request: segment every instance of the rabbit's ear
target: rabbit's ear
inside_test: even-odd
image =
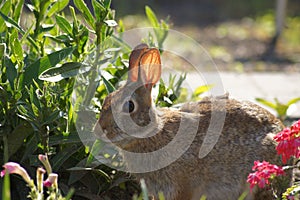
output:
[[[134,82],[138,81],[139,71],[139,66],[140,60],[145,51],[149,50],[148,49],[148,45],[143,43],[135,47],[133,51],[131,53],[129,59],[129,64],[128,79],[129,81]]]
[[[158,49],[152,48],[143,53],[143,54],[140,60],[139,67],[139,80],[143,80],[142,81],[146,88],[151,89],[153,85],[154,85],[159,81],[161,74],[161,62],[160,55]]]

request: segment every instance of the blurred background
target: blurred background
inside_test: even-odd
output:
[[[148,5],[155,11],[159,18],[166,19],[172,24],[172,28],[180,31],[192,37],[205,47],[218,65],[221,70],[250,71],[263,71],[267,70],[276,71],[300,71],[300,4],[299,0],[291,0],[287,1],[277,0],[187,0],[183,1],[175,0],[152,0],[148,1],[132,0],[127,1],[119,0],[112,0],[112,6],[116,11],[116,18],[124,20],[124,25],[128,28],[133,28],[147,26],[145,18],[144,5]],[[276,41],[273,41],[276,34],[276,6],[278,2],[284,2],[287,8],[283,8],[284,13],[280,16],[283,20],[283,29]]]
[[[204,47],[218,67],[225,88],[233,98],[244,99],[258,103],[257,98],[263,98],[264,102],[258,102],[276,115],[276,109],[281,109],[282,105],[285,105],[293,99],[300,97],[300,90],[298,86],[300,85],[300,0],[294,0],[187,0],[183,1],[175,0],[151,0],[147,1],[133,0],[126,1],[120,0],[112,0],[112,6],[116,11],[116,19],[122,19],[123,23],[127,29],[141,27],[149,26],[145,16],[145,5],[149,5],[155,12],[160,19],[166,20],[172,25],[171,28],[187,35],[191,37]],[[294,116],[298,117],[300,112],[300,104],[299,102],[289,107],[287,112],[289,116]],[[190,72],[187,77],[194,85],[198,85],[197,78],[192,78]],[[269,103],[273,103],[274,107],[270,109]]]

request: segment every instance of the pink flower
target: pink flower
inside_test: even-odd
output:
[[[17,163],[13,162],[9,162],[3,165],[4,170],[1,171],[1,177],[3,177],[6,173],[13,174],[17,174],[21,176],[22,176],[22,177],[27,183],[31,185],[32,183],[32,181],[26,170]]]
[[[55,188],[57,187],[57,183],[58,175],[54,173],[50,173],[52,174],[49,174],[48,178],[43,182],[45,183],[43,183],[45,187],[49,187],[53,186]]]
[[[262,162],[258,161],[254,161],[254,165],[252,169],[252,170],[256,172],[248,174],[247,182],[250,183],[250,187],[251,191],[252,189],[255,185],[257,185],[261,188],[263,188],[270,183],[269,179],[274,175],[276,176],[283,175],[284,173],[283,168],[276,165],[271,164],[268,162],[264,161]]]
[[[298,158],[299,158],[300,154],[299,148],[300,146],[300,137],[299,139],[300,131],[300,120],[299,120],[290,127],[292,128],[286,128],[282,131],[277,134],[274,138],[274,140],[278,142],[278,144],[276,148],[278,154],[281,155],[282,155],[282,159],[283,163],[286,163],[290,158],[290,157],[294,156]]]
[[[259,175],[258,177],[256,173],[251,173],[248,175],[247,182],[250,183],[250,189],[252,190],[253,187],[257,184],[258,184],[258,183],[260,180]]]

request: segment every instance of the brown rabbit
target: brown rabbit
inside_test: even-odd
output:
[[[279,159],[276,154],[273,136],[284,128],[282,123],[266,110],[253,103],[243,101],[241,102],[231,99],[226,96],[205,98],[198,102],[185,104],[181,109],[155,108],[152,103],[151,94],[152,86],[160,80],[161,70],[161,64],[159,51],[142,43],[134,49],[130,56],[128,78],[127,83],[120,89],[108,95],[104,102],[99,123],[102,129],[95,131],[97,135],[108,138],[111,142],[118,146],[129,171],[133,173],[139,179],[144,179],[148,189],[155,199],[158,199],[158,193],[162,192],[167,200],[199,200],[202,196],[206,196],[208,200],[236,200],[243,192],[248,191],[247,199],[273,199],[272,191],[254,189],[251,193],[246,182],[247,176],[250,172],[255,160],[264,160],[274,163],[279,163]],[[172,147],[160,152],[165,146]]]

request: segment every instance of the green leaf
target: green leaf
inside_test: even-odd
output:
[[[197,97],[205,92],[209,91],[213,86],[214,85],[205,85],[197,87],[193,93],[193,97]]]
[[[276,110],[277,106],[277,105],[273,103],[262,98],[255,98],[255,100],[264,105],[274,109]]]
[[[63,117],[63,112],[60,110],[56,110],[54,111],[49,115],[51,116],[48,116],[45,120],[42,125],[46,125],[51,123],[57,120],[58,120],[58,119]]]
[[[20,42],[16,37],[13,42],[13,52],[18,62],[21,63],[23,60],[23,50]]]
[[[22,87],[23,89],[25,85],[31,84],[33,80],[37,80],[39,75],[43,73],[43,72],[51,67],[53,67],[57,64],[62,61],[69,55],[74,51],[75,47],[68,47],[63,49],[52,53],[39,59],[33,63],[28,66],[24,68],[24,73],[22,74],[21,81]]]
[[[288,100],[287,106],[289,106],[296,103],[300,101],[300,97],[292,99],[289,101]]]
[[[146,184],[144,179],[141,179],[140,182],[142,191],[142,195],[144,200],[149,200],[148,192]]]
[[[18,23],[11,18],[6,15],[1,11],[0,13],[1,17],[5,20],[6,23],[14,27],[22,33],[20,34],[25,34],[25,32],[18,24]]]
[[[69,177],[68,184],[71,185],[76,182],[78,181],[90,171],[91,170],[86,170],[88,169],[84,167],[86,162],[86,158],[82,160],[75,165],[77,166],[68,169],[66,170],[70,171],[70,175]],[[90,167],[89,169],[91,169]]]
[[[9,0],[10,1],[5,1],[2,6],[0,10],[2,14],[6,16],[6,14],[7,16],[9,12],[11,7],[11,1]],[[0,19],[0,25],[1,23],[0,29],[0,33],[4,32],[6,28],[7,27],[3,26],[4,22],[4,20],[2,16]]]
[[[276,109],[278,116],[282,119],[284,119],[287,113],[288,107],[290,106],[286,105],[285,105],[280,102],[279,101],[276,97],[275,99],[276,105],[275,111]]]
[[[25,105],[18,105],[17,110],[18,108],[18,112],[17,116],[29,122],[30,122],[34,129],[34,130],[38,131],[38,125],[36,121],[36,118],[32,110],[32,109]]]
[[[49,146],[59,145],[68,144],[80,143],[82,142],[79,136],[78,137],[78,133],[71,132],[68,136],[58,135],[54,135],[49,137]]]
[[[88,157],[86,162],[86,166],[90,166],[90,165],[94,160],[94,155],[97,155],[103,147],[104,145],[103,141],[102,141],[98,139],[93,143],[92,149],[91,147],[91,151]]]
[[[71,145],[71,146],[64,148],[64,150],[58,153],[51,159],[52,163],[53,172],[54,171],[58,171],[60,167],[64,164],[64,162],[68,159],[75,153],[80,150],[81,147],[82,149],[82,146],[75,145]]]
[[[108,93],[111,93],[116,90],[114,86],[103,76],[101,74],[101,77],[105,86]]]
[[[72,42],[72,38],[71,38],[66,34],[59,35],[57,36],[53,36],[49,34],[44,34],[44,37],[47,37],[58,43],[63,43],[70,44]],[[67,46],[69,46],[68,44]]]
[[[40,27],[40,31],[43,32],[47,32],[54,28],[55,25],[53,24],[44,24]]]
[[[8,147],[9,157],[18,151],[20,147],[24,144],[24,140],[31,134],[33,130],[31,126],[28,124],[19,124],[8,136]]]
[[[28,92],[30,99],[30,103],[32,104],[30,104],[32,108],[32,110],[35,116],[38,118],[41,112],[42,112],[41,107],[41,103],[37,96],[35,89],[32,84],[31,86],[30,84],[30,89],[29,87]]]
[[[118,25],[116,21],[114,20],[105,20],[104,22],[108,25],[106,26],[113,27],[114,27]]]
[[[39,79],[42,80],[52,82],[57,82],[63,79],[73,77],[79,74],[85,73],[89,71],[91,68],[90,66],[77,62],[71,62],[67,63],[64,63],[62,66],[58,67],[52,67],[40,74]]]
[[[244,191],[238,199],[239,200],[245,200],[248,194],[248,191]]]
[[[12,89],[16,88],[14,86],[14,82],[17,76],[17,70],[15,66],[11,60],[10,61],[9,57],[5,56],[4,61],[4,63],[6,67],[6,72],[9,83]]]
[[[36,151],[38,147],[38,143],[39,141],[37,135],[33,134],[33,135],[27,142],[26,140],[26,144],[25,151],[22,158],[20,162],[22,163],[23,161],[28,159],[30,155],[33,155],[35,151]]]
[[[109,9],[111,4],[111,0],[104,0],[102,1],[105,7],[105,8]]]
[[[92,0],[92,3],[94,11],[97,21],[99,21],[103,20],[102,17],[104,14],[102,13],[107,13],[106,9],[105,8],[102,3],[97,0]]]
[[[95,23],[94,23],[95,21],[93,16],[87,6],[83,0],[74,0],[74,2],[75,6],[79,9],[82,14],[83,14],[84,18],[89,25],[94,29],[95,29]]]
[[[0,43],[0,58],[3,58],[6,52],[6,44],[4,43]]]
[[[70,188],[67,194],[64,198],[66,200],[71,200],[72,197],[75,192],[75,189],[74,188]]]
[[[155,14],[152,9],[148,6],[146,6],[145,9],[146,15],[148,19],[149,20],[151,25],[154,27],[158,28],[159,27],[159,23]]]
[[[23,9],[24,1],[25,0],[20,0],[18,1],[17,2],[17,3],[15,7],[13,15],[13,19],[16,21],[19,21],[20,19],[21,13]]]
[[[77,166],[67,169],[67,170],[71,172],[69,179],[68,184],[72,184],[80,180],[86,173],[91,171],[100,175],[106,179],[109,183],[112,181],[110,176],[104,171],[100,169],[95,169],[90,167],[86,167],[86,159],[84,159],[75,165]],[[94,166],[95,166],[95,164],[91,164]],[[90,166],[89,164],[88,166]]]
[[[72,28],[70,24],[64,17],[57,15],[55,16],[56,20],[56,21],[59,27],[66,33],[71,36],[73,35],[72,30]]]
[[[69,4],[69,0],[57,0],[52,6],[49,10],[48,12],[48,16],[51,17],[52,15],[61,11]]]
[[[6,23],[14,27],[23,35],[27,34],[26,33],[22,28],[22,27],[19,26],[18,23],[11,18],[6,15],[1,11],[0,10],[0,14],[2,18],[3,18]],[[29,36],[27,36],[28,41],[29,41],[36,50],[40,50],[39,49],[37,45],[33,39]]]
[[[9,173],[7,172],[4,177],[3,185],[2,190],[2,199],[5,200],[9,200],[11,199],[10,188],[10,180]]]

